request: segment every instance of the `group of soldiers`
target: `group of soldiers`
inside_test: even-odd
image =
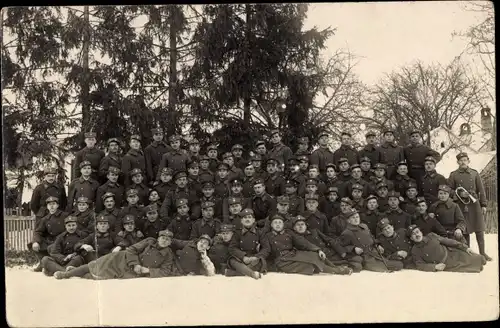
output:
[[[280,132],[276,129],[269,133],[270,146],[265,140],[256,141],[254,149],[248,149],[249,157],[243,157],[245,148],[237,144],[220,156],[217,145],[208,145],[202,154],[198,140],[191,139],[188,151],[180,147],[181,136],[171,135],[167,145],[161,128],[154,128],[152,143],[142,149],[140,136],[132,135],[129,141],[130,151],[120,156],[120,140],[113,138],[107,141],[107,154],[96,146],[96,133],[85,133],[86,147],[75,154],[74,177],[66,193],[64,187],[57,182],[55,169],[47,168],[44,172],[44,181],[35,188],[30,204],[37,221],[33,240],[28,246],[41,261],[35,270],[60,279],[76,276],[98,279],[124,278],[140,276],[158,277],[189,274],[206,274],[245,275],[258,279],[268,271],[308,274],[318,273],[349,274],[363,270],[382,272],[409,269],[440,271],[480,272],[490,257],[486,254],[484,240],[486,201],[484,189],[479,173],[470,167],[468,155],[461,152],[457,157],[458,169],[445,178],[434,170],[441,155],[423,144],[421,131],[411,131],[409,145],[405,147],[396,144],[393,130],[382,131],[384,142],[376,147],[376,132],[366,132],[366,144],[359,152],[351,146],[352,136],[347,132],[341,133],[341,147],[333,152],[328,147],[329,133],[319,134],[319,147],[310,154],[308,137],[301,137],[296,152],[282,142]],[[475,233],[480,254],[475,254],[469,247],[471,233]]]

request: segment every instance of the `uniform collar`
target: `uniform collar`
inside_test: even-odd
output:
[[[255,224],[250,228],[248,229],[244,227],[242,227],[242,235],[246,234],[248,232],[252,232],[250,233],[256,234],[257,232],[256,226]]]
[[[110,212],[110,210],[106,208],[103,210],[107,212],[107,213],[111,213],[114,214],[117,210],[114,206],[113,208]]]
[[[79,177],[79,182],[82,183],[88,182],[90,183],[92,179],[91,178],[90,176],[88,179],[86,179],[82,176]]]
[[[205,219],[207,218],[202,218],[201,222],[201,226],[203,226],[207,225],[211,227],[213,227],[215,223],[215,219],[213,218],[209,220]]]
[[[51,216],[59,216],[60,215],[62,211],[59,209],[57,209],[55,213],[54,211],[54,214],[50,214],[50,211],[49,214]]]
[[[398,173],[397,172],[396,179],[403,180],[410,180],[410,177],[407,175],[401,175]]]
[[[43,183],[44,187],[47,188],[54,186],[56,186],[56,182],[55,181],[52,183],[48,183],[48,182],[44,180]]]
[[[273,230],[272,229],[272,234],[276,236],[279,235],[283,235],[285,231],[285,229],[281,230],[283,231],[277,232]]]
[[[260,198],[264,201],[266,201],[268,197],[268,195],[266,191],[265,193],[260,196],[259,195],[255,195],[254,194],[253,199]]]
[[[91,210],[89,207],[86,211],[82,212],[77,211],[75,215],[81,217],[85,216],[89,214],[90,214]]]
[[[120,187],[120,185],[116,182],[112,182],[109,180],[108,179],[107,184],[108,186],[113,187]]]
[[[469,167],[468,167],[465,169],[460,168],[457,170],[461,173],[470,173],[471,171]]]
[[[392,143],[385,141],[387,142],[384,142],[382,146],[385,148],[390,148],[388,147],[396,148],[398,145],[394,142],[390,142]]]
[[[188,215],[176,215],[175,219],[178,221],[180,221],[184,219],[185,220],[190,221],[190,216]]]
[[[160,248],[159,244],[157,243],[159,242],[155,242],[152,246],[154,248],[158,250],[161,256],[166,257],[169,252],[169,247]]]
[[[96,231],[96,237],[101,237],[99,238],[108,237],[109,235],[109,231],[104,233],[103,233]]]
[[[136,156],[143,156],[143,154],[142,150],[139,150],[131,149],[127,152],[131,155]]]
[[[373,151],[377,148],[375,146],[371,144],[368,144],[364,146],[364,150],[371,151]]]
[[[354,149],[349,145],[346,145],[342,144],[340,147],[340,149],[345,150],[350,150]]]
[[[451,198],[448,198],[448,200],[444,202],[440,202],[445,205],[448,209],[452,207],[453,203],[454,203]]]
[[[426,171],[424,176],[426,177],[430,177],[432,178],[437,174],[436,170],[431,170],[433,171]]]
[[[151,144],[152,146],[156,148],[157,147],[161,145],[162,146],[167,147],[167,145],[163,140],[158,142],[157,141],[153,141]]]
[[[397,213],[399,214],[403,212],[401,208],[398,207],[397,209],[393,209],[389,208],[387,212],[392,213]]]

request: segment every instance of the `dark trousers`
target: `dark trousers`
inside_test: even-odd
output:
[[[60,264],[55,261],[55,259],[49,256],[46,256],[42,258],[41,262],[46,274],[52,276],[55,272],[60,271],[65,271],[68,266],[78,267],[79,266],[83,265],[83,259],[82,257],[77,255],[77,256],[73,257],[67,264],[63,265]]]

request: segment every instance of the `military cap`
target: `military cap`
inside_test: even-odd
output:
[[[117,174],[119,175],[121,172],[120,168],[113,166],[109,166],[108,171],[108,173],[112,173]]]
[[[365,135],[366,139],[367,138],[371,136],[376,136],[376,133],[373,131],[368,131]]]
[[[254,167],[252,160],[245,160],[241,162],[241,164],[243,167],[244,168],[250,167]]]
[[[277,199],[277,203],[282,204],[289,204],[289,197],[285,195],[281,195],[283,196],[278,196]]]
[[[318,183],[317,179],[311,179],[313,178],[309,179],[306,181],[306,185],[313,185],[317,186],[318,184]]]
[[[199,158],[200,163],[202,161],[208,161],[210,160],[210,156],[209,158],[205,153],[203,156],[202,154]]]
[[[350,165],[351,170],[352,170],[356,168],[360,168],[361,169],[360,165],[356,163],[354,164],[351,166]]]
[[[300,137],[302,138],[298,138],[298,143],[301,144],[308,144],[309,142],[309,138],[307,137]]]
[[[366,162],[371,163],[371,162],[370,158],[365,156],[366,157],[362,157],[360,160],[360,163]]]
[[[189,142],[190,145],[196,144],[200,144],[199,143],[198,139],[194,138],[192,138]]]
[[[256,148],[261,145],[265,145],[265,141],[261,140],[258,140],[255,145]]]
[[[310,170],[311,169],[315,169],[319,170],[319,166],[315,164],[310,164],[312,165],[309,165],[308,169]]]
[[[235,226],[232,224],[228,224],[224,223],[222,224],[221,224],[220,228],[220,232],[231,232],[235,230]]]
[[[251,158],[252,161],[260,161],[262,160],[262,156],[260,154],[256,153],[252,155]]]
[[[195,168],[199,167],[199,165],[197,161],[191,160],[193,161],[189,161],[187,164],[187,168]]]
[[[460,153],[456,155],[456,157],[457,161],[464,157],[469,158],[467,153],[463,152],[460,152]]]
[[[307,201],[310,200],[314,200],[318,201],[319,198],[317,194],[306,194],[304,198],[306,202]]]
[[[376,165],[375,163],[374,169],[384,169],[385,171],[386,167],[386,164],[382,163],[377,163]]]
[[[77,203],[83,203],[90,204],[93,202],[90,199],[84,196],[81,196],[77,198]]]
[[[415,181],[410,181],[408,184],[407,190],[413,188],[415,188],[416,190],[417,186],[417,185]]]
[[[398,168],[400,166],[408,166],[408,163],[404,160],[397,163]]]
[[[218,150],[218,149],[217,145],[213,144],[211,144],[207,147],[207,151],[212,150]]]
[[[329,137],[329,133],[325,131],[324,131],[320,133],[319,132],[318,138],[322,138],[321,137],[325,136]]]
[[[254,212],[253,209],[249,208],[246,208],[244,209],[240,212],[237,214],[241,217],[247,216],[249,215],[254,216]]]
[[[96,138],[96,133],[94,132],[87,132],[84,134],[85,138]]]
[[[392,197],[397,198],[399,199],[400,195],[400,193],[393,190],[389,191],[387,196],[388,198]]]
[[[80,168],[82,168],[86,166],[91,166],[91,165],[90,161],[82,161],[79,165]]]
[[[127,197],[136,196],[138,195],[138,191],[135,189],[129,189],[128,191],[127,189],[126,195]]]
[[[361,192],[364,188],[361,184],[357,183],[353,183],[355,184],[352,184],[352,189],[355,190],[361,190]]]
[[[51,202],[55,202],[59,204],[59,200],[58,198],[53,196],[49,196],[45,201],[46,205],[47,204]]]
[[[120,144],[120,143],[118,139],[116,138],[109,138],[107,141],[107,145],[109,146],[110,144],[114,142],[118,144],[119,146]]]
[[[134,168],[134,169],[129,172],[131,173],[129,173],[131,177],[135,176],[136,175],[142,174],[142,172],[140,168]]]
[[[243,184],[241,180],[237,178],[234,178],[230,180],[230,184],[234,186],[237,185],[241,185]]]
[[[173,238],[173,233],[167,229],[163,230],[162,230],[158,232],[158,237],[162,236],[165,237],[169,238]]]
[[[109,222],[109,217],[106,215],[99,215],[96,220],[97,224],[99,222]]]
[[[348,162],[348,159],[344,157],[341,157],[338,161],[339,164],[344,162]]]
[[[394,129],[390,128],[386,128],[382,130],[383,135],[384,135],[388,133],[390,133],[394,134]]]
[[[451,188],[447,185],[439,185],[438,190],[445,191],[445,192],[449,193],[451,192]]]
[[[169,167],[164,167],[160,170],[160,174],[164,174],[171,175],[173,174],[173,170]]]
[[[264,184],[264,180],[262,178],[258,178],[254,180],[253,185],[260,184]]]
[[[327,193],[331,193],[333,192],[338,193],[339,189],[338,191],[338,187],[337,187],[332,186],[328,188]]]
[[[171,142],[180,141],[180,139],[181,139],[179,135],[174,135],[176,134],[172,135],[169,137],[169,141]]]
[[[278,164],[278,160],[274,158],[268,158],[265,162],[266,165],[273,164]]]
[[[276,220],[282,220],[284,223],[285,219],[281,216],[282,215],[277,214],[273,215],[270,219],[270,223],[271,223]]]
[[[358,214],[358,211],[355,209],[353,208],[351,209],[346,213],[344,215],[347,219],[351,217],[356,214]]]
[[[57,169],[53,167],[49,166],[47,167],[45,167],[43,171],[44,175],[53,174],[57,174]]]
[[[114,199],[115,198],[115,194],[111,192],[107,192],[101,197],[103,201],[110,197]]]
[[[292,226],[295,226],[296,223],[300,221],[307,222],[307,220],[304,216],[300,215],[298,215],[292,219]]]
[[[208,181],[204,183],[202,188],[205,189],[211,189],[215,188],[215,186],[213,182],[209,181]]]
[[[417,202],[415,203],[419,204],[422,203],[426,203],[426,199],[423,197],[417,197]]]
[[[299,162],[298,158],[293,156],[294,157],[290,157],[288,160],[288,164],[299,164]]]
[[[133,223],[135,223],[135,216],[131,214],[126,214],[122,221],[122,223],[123,225]]]
[[[347,197],[342,197],[344,198],[341,198],[340,202],[343,203],[347,204],[352,206],[353,204],[352,200],[351,199]]]
[[[132,135],[131,134],[130,140],[136,140],[140,142],[141,140],[141,136],[136,134]]]
[[[75,222],[75,223],[77,222],[77,218],[75,216],[71,215],[70,215],[64,219],[64,223],[67,224],[65,223]]]
[[[241,200],[240,198],[232,197],[228,199],[228,205],[239,204],[241,204]]]
[[[350,137],[352,137],[352,134],[350,132],[344,131],[342,133],[341,131],[341,136],[346,135]]]
[[[176,180],[180,178],[187,177],[187,173],[185,171],[181,170],[179,171],[177,171],[174,175],[174,180]]]
[[[329,168],[330,167],[334,169],[335,170],[337,170],[337,168],[335,164],[333,163],[327,163],[325,166],[325,168]]]
[[[386,227],[392,224],[390,223],[389,219],[384,217],[384,218],[381,219],[377,224],[378,227],[382,230]]]
[[[436,163],[436,159],[432,156],[426,156],[424,162],[428,162],[429,161],[435,163]]]
[[[421,137],[422,135],[421,131],[417,130],[414,130],[410,132],[409,135],[410,136],[414,134],[419,134]]]
[[[184,198],[180,198],[176,200],[176,207],[179,207],[184,205],[188,205],[188,200]]]
[[[378,201],[378,200],[377,196],[376,196],[372,194],[370,194],[366,199],[367,202],[372,199],[374,199]]]
[[[408,237],[412,237],[410,236],[412,235],[414,230],[419,229],[419,227],[415,224],[411,224],[407,229],[407,233]]]
[[[146,209],[146,213],[155,212],[159,211],[158,210],[158,208],[157,204],[149,204],[151,205],[147,205],[145,209]]]
[[[383,187],[388,188],[388,184],[384,181],[379,181],[381,182],[377,182],[376,187],[378,189],[385,188]]]
[[[230,158],[230,157],[234,157],[234,155],[230,152],[225,152],[222,156],[223,159]]]
[[[163,129],[159,127],[157,128],[152,128],[151,131],[153,134],[163,134]]]
[[[211,201],[204,201],[203,203],[202,201],[201,207],[202,209],[211,208],[215,207],[215,203]]]
[[[305,154],[297,156],[297,159],[301,162],[306,161],[304,162],[309,162],[309,158],[308,155],[303,155]]]
[[[293,179],[288,179],[290,180],[286,180],[285,183],[285,187],[288,187],[286,186],[291,187],[289,186],[295,187],[299,184],[298,181],[297,181]]]
[[[217,169],[220,170],[226,168],[224,169],[229,170],[229,165],[225,163],[222,162],[217,165]]]
[[[200,236],[198,240],[200,240],[204,239],[208,241],[209,245],[212,245],[212,239],[209,235],[205,234],[204,234]]]
[[[234,145],[233,145],[231,149],[232,151],[237,150],[242,150],[244,149],[242,145],[240,144],[236,144]]]
[[[271,137],[276,134],[278,134],[281,132],[277,129],[272,129],[270,132],[269,136]]]

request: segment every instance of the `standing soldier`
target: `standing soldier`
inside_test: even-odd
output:
[[[337,166],[339,170],[339,172],[338,176],[341,181],[346,182],[350,180],[352,178],[350,170],[350,166],[348,162],[348,159],[344,157],[343,157],[339,159],[338,162]]]
[[[313,164],[318,165],[320,172],[323,176],[326,174],[326,165],[329,163],[333,163],[334,159],[333,154],[328,147],[328,142],[329,134],[325,132],[319,133],[319,148],[312,153],[309,158],[309,164]],[[303,159],[298,159],[301,160]]]
[[[299,169],[301,173],[305,176],[309,175],[308,174],[308,170],[310,159],[310,154],[303,154],[298,156],[297,158],[299,162]]]
[[[44,168],[44,180],[40,185],[36,186],[33,192],[30,204],[32,212],[35,216],[37,224],[41,218],[48,214],[46,206],[46,199],[51,196],[56,197],[59,201],[61,208],[66,208],[67,202],[67,197],[65,187],[56,182],[56,177],[57,173],[56,169],[51,167]]]
[[[400,162],[397,166],[397,171],[395,175],[393,176],[394,186],[394,190],[399,193],[404,195],[410,184],[411,183],[417,183],[417,181],[411,178],[408,174],[408,164],[405,162]]]
[[[341,132],[341,144],[340,148],[336,150],[333,154],[333,163],[338,166],[341,158],[347,158],[349,165],[351,166],[359,163],[359,156],[357,151],[351,146],[352,140],[352,135],[348,132]]]
[[[130,150],[125,155],[122,160],[121,170],[124,175],[124,184],[126,189],[132,182],[129,174],[132,170],[136,168],[141,169],[142,173],[146,171],[146,164],[144,154],[142,150],[140,149],[141,145],[141,137],[138,135],[132,135],[130,138]]]
[[[91,168],[92,178],[97,181],[99,177],[98,172],[101,160],[105,155],[103,151],[95,147],[96,141],[96,133],[92,132],[86,132],[85,135],[85,139],[86,147],[79,151],[75,155],[75,159],[73,165],[73,179],[79,178],[80,174],[80,162],[87,161],[91,163]]]
[[[288,163],[288,159],[292,157],[293,153],[289,147],[282,143],[280,134],[279,130],[276,129],[271,131],[270,136],[271,142],[273,146],[270,150],[268,154],[270,158],[273,158],[277,160],[279,165],[280,170],[282,171],[284,170],[284,166]]]
[[[95,201],[96,194],[99,187],[99,183],[95,180],[91,178],[91,171],[92,173],[91,164],[89,161],[82,161],[80,165],[81,176],[70,183],[68,190],[68,202],[65,210],[69,213],[73,212],[73,204],[79,197],[84,196],[93,202]]]
[[[214,173],[210,170],[210,158],[206,155],[201,155],[199,164],[200,166],[199,172],[198,174],[200,183],[210,182],[214,182],[215,181],[215,177]]]
[[[276,211],[277,206],[276,201],[271,195],[266,192],[265,184],[263,179],[259,178],[254,181],[254,194],[251,201],[252,205],[252,209],[257,223],[257,227],[264,228],[266,222],[265,218],[273,216]]]
[[[255,153],[259,155],[260,155],[261,161],[261,163],[265,163],[268,157],[266,145],[265,141],[261,140],[258,140],[256,143]]]
[[[404,147],[400,146],[395,142],[394,131],[390,129],[383,130],[384,141],[379,148],[380,153],[381,151],[382,160],[380,163],[386,164],[386,177],[391,180],[396,171],[396,164],[405,160],[404,153]]]
[[[143,170],[142,172],[139,168],[135,168],[129,172],[129,173],[131,180],[131,184],[125,190],[134,189],[137,191],[139,199],[139,205],[144,205],[144,206],[149,204],[149,188],[143,181]]]
[[[487,200],[482,180],[478,171],[469,167],[469,158],[467,153],[462,152],[456,156],[459,168],[451,173],[448,180],[453,192],[460,186],[467,192],[454,193],[454,197],[466,218],[469,233],[475,233],[480,253],[487,261],[492,261],[491,257],[485,253],[485,242],[484,237],[485,225],[484,216],[487,210]],[[472,202],[472,197],[477,200]]]
[[[179,171],[186,171],[187,167],[186,166],[189,158],[185,151],[180,148],[180,136],[176,135],[172,135],[169,140],[170,140],[170,145],[172,148],[172,150],[162,155],[162,157],[160,165],[160,169],[164,167],[170,167],[174,172]]]
[[[429,206],[438,201],[438,196],[437,198],[438,190],[439,185],[446,185],[447,181],[445,177],[435,171],[436,162],[435,158],[431,156],[425,157],[424,167],[425,165],[425,173],[422,177],[420,181],[419,190],[419,194],[423,196],[427,201],[427,205]]]
[[[344,190],[342,194],[346,196],[351,198],[352,197],[353,185],[361,185],[363,189],[362,190],[362,196],[363,198],[368,196],[369,192],[369,185],[366,181],[362,179],[362,173],[361,168],[358,163],[351,166],[351,179],[344,183]]]
[[[296,185],[298,195],[302,195],[305,194],[305,183],[306,179],[307,179],[305,175],[301,173],[298,160],[294,157],[293,157],[288,160],[288,169],[287,180],[293,180],[297,182],[297,187]]]
[[[263,170],[262,165],[262,156],[259,154],[254,154],[251,158],[251,163],[255,170],[255,172],[254,176],[257,177],[262,177],[264,176],[266,172]]]
[[[425,174],[424,165],[425,159],[427,156],[431,156],[435,158],[437,164],[441,159],[441,155],[427,146],[422,144],[422,135],[420,131],[412,131],[410,134],[410,144],[404,148],[404,156],[408,164],[409,174],[410,177],[416,180],[417,184],[421,183],[422,176]]]
[[[375,146],[376,134],[375,132],[371,131],[370,131],[365,134],[367,145],[363,146],[365,147],[359,151],[359,158],[362,158],[367,157],[370,161],[372,163],[381,163],[382,161],[382,153],[379,148]]]
[[[210,144],[207,148],[207,155],[209,158],[209,169],[210,171],[215,173],[217,171],[218,163],[219,165],[218,154],[218,150],[217,145],[213,144]]]
[[[299,138],[298,139],[298,148],[295,154],[297,157],[301,155],[304,155],[308,157],[308,159],[310,154],[308,149],[309,147],[309,138],[307,137],[301,137]]]
[[[228,178],[229,180],[238,179],[242,180],[244,178],[244,174],[242,170],[234,165],[235,164],[233,155],[231,152],[227,152],[222,155],[223,162],[227,164],[229,172],[228,173]]]
[[[125,190],[123,186],[118,184],[118,178],[120,174],[120,170],[118,167],[110,166],[108,169],[108,173],[107,175],[108,181],[97,189],[96,202],[96,213],[98,213],[104,209],[104,206],[102,197],[105,193],[110,192],[115,195],[115,201],[117,206],[120,207],[123,205],[124,200],[124,196]]]
[[[278,165],[279,167],[279,161],[273,158],[268,158],[266,162],[267,175],[265,177],[265,182],[266,190],[270,195],[274,196],[278,196],[283,195],[284,191],[284,183],[285,181],[283,175],[279,170]]]
[[[190,161],[194,161],[199,162],[200,158],[200,144],[198,140],[194,138],[189,141],[189,149],[188,156],[190,160]]]
[[[370,158],[369,158],[365,156],[360,158],[360,164],[362,171],[362,177],[366,182],[370,183],[373,176],[374,177],[375,176],[373,167],[372,166]]]
[[[235,166],[243,171],[244,167],[245,158],[243,158],[243,146],[239,144],[236,144],[232,146],[231,151],[234,157],[234,166]]]
[[[172,151],[172,147],[171,147],[163,140],[164,136],[162,128],[153,128],[151,130],[153,137],[153,142],[144,149],[144,153],[146,168],[146,172],[147,180],[151,183],[157,180],[157,176],[159,169],[162,157],[166,152]]]
[[[113,166],[120,169],[122,161],[121,157],[119,153],[120,149],[120,144],[118,139],[114,138],[111,138],[107,141],[108,153],[101,161],[99,167],[100,183],[105,183],[109,171],[109,167]],[[122,179],[120,179],[120,183],[122,183]]]
[[[176,211],[177,210],[176,201],[180,199],[187,199],[191,214],[191,219],[194,220],[198,219],[201,213],[201,209],[199,205],[199,200],[196,192],[188,187],[187,173],[184,171],[179,171],[174,174],[174,178],[176,186],[168,192],[164,200],[160,209],[160,218],[168,222]]]

